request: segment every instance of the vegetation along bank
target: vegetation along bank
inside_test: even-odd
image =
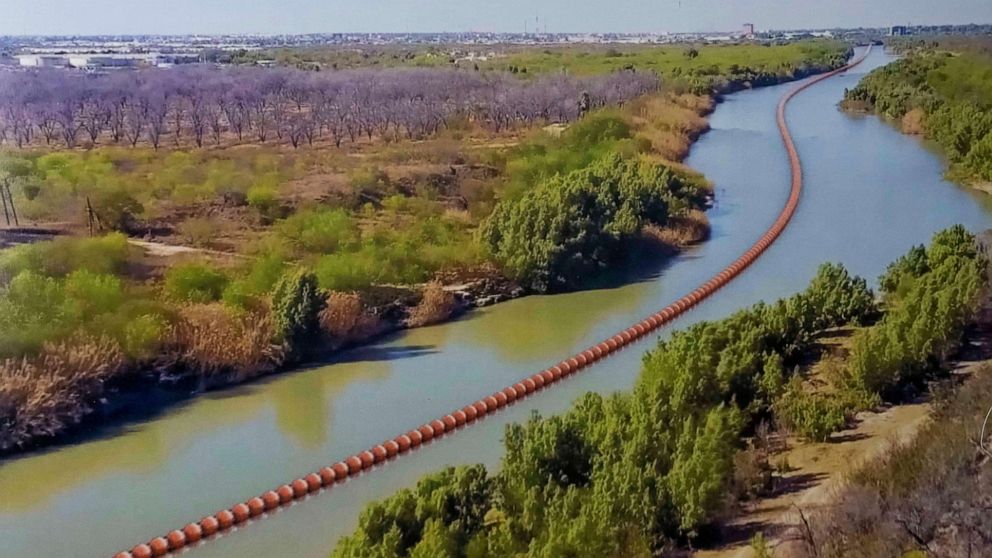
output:
[[[992,70],[992,54],[975,43],[950,40],[921,43],[897,43],[896,48],[905,54],[902,59],[872,72],[853,89],[846,93],[844,105],[851,109],[869,110],[897,120],[905,133],[922,135],[934,141],[943,151],[950,163],[949,176],[955,180],[967,183],[988,191],[992,182]]]
[[[772,479],[773,467],[756,434],[780,427],[819,441],[842,427],[859,410],[910,396],[922,389],[960,345],[968,325],[976,319],[987,298],[987,259],[975,238],[959,226],[938,233],[928,247],[919,247],[891,265],[881,280],[881,303],[863,279],[850,276],[840,265],[823,265],[805,292],[772,304],[760,304],[721,321],[700,323],[675,334],[645,355],[640,379],[633,390],[609,396],[588,393],[570,411],[556,417],[535,416],[524,425],[511,425],[505,433],[505,453],[498,473],[490,473],[482,466],[448,468],[363,511],[356,532],[341,541],[333,553],[337,557],[384,556],[653,556],[706,540],[738,501],[760,494]],[[854,328],[849,351],[842,355],[824,353],[817,339],[836,328]],[[830,372],[813,378],[808,372],[826,367]]]
[[[17,120],[8,114],[29,101],[5,94],[5,146],[3,172],[20,220],[65,233],[55,240],[14,247],[0,253],[2,365],[0,369],[0,449],[12,451],[59,436],[86,419],[118,413],[122,395],[164,386],[184,394],[246,380],[394,329],[437,322],[468,307],[527,292],[581,288],[582,279],[617,261],[628,248],[644,244],[670,250],[705,237],[708,184],[677,163],[706,126],[704,115],[713,108],[712,99],[665,86],[653,91],[634,88],[633,98],[601,96],[583,81],[533,82],[519,90],[565,92],[560,106],[515,113],[498,130],[489,116],[445,105],[435,126],[419,131],[412,121],[387,117],[379,108],[394,107],[380,81],[316,77],[282,70],[274,74],[246,73],[250,91],[219,101],[210,92],[237,93],[206,78],[183,83],[154,100],[142,86],[132,90],[120,114],[136,138],[116,137],[110,122],[93,135],[82,133],[89,111],[118,110],[101,104],[106,85],[81,82],[79,112],[50,121]],[[812,43],[766,48],[775,61],[746,71],[777,82],[839,64],[846,46]],[[316,108],[327,94],[352,101],[351,115],[371,114],[372,126],[349,121],[362,132],[336,138],[327,121],[314,124],[313,141],[294,141],[286,125],[306,125],[280,112]],[[734,64],[734,47],[715,47],[721,56],[714,75],[750,75]],[[197,110],[211,112],[221,126],[217,136],[197,136]],[[151,123],[148,113],[127,108],[162,101],[163,119]],[[708,47],[680,55],[688,68],[710,53]],[[611,76],[625,83],[648,83],[655,78]],[[68,145],[47,146],[46,125],[55,144],[71,134]],[[157,247],[150,252],[134,247],[138,239]],[[374,95],[354,97],[360,87],[373,87]],[[544,219],[566,209],[571,220]],[[515,91],[502,73],[492,78]],[[240,82],[236,73],[213,78]]]

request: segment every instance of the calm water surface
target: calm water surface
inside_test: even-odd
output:
[[[493,392],[639,320],[696,287],[737,257],[771,224],[787,197],[789,173],[774,121],[774,107],[789,85],[733,94],[714,112],[711,131],[694,148],[688,162],[715,183],[717,204],[710,212],[713,239],[662,266],[646,263],[641,279],[623,286],[563,295],[525,298],[476,312],[457,322],[412,331],[342,355],[335,362],[193,399],[154,418],[106,430],[96,439],[0,462],[0,557],[104,557],[352,454]],[[961,222],[974,231],[992,226],[990,198],[943,181],[941,160],[916,139],[902,135],[876,118],[847,116],[836,109],[845,87],[854,87],[862,74],[892,59],[876,50],[859,69],[811,88],[790,104],[789,119],[805,165],[806,185],[799,211],[785,233],[746,273],[665,331],[699,320],[720,318],[743,306],[792,294],[804,287],[822,261],[839,261],[856,273],[874,280],[889,262],[942,227]],[[377,470],[190,551],[196,557],[326,557],[339,537],[354,529],[359,510],[445,465],[477,463],[498,467],[504,425],[526,419],[531,412],[558,413],[586,391],[610,392],[631,387],[638,372],[641,354],[652,342],[643,342],[560,384]]]

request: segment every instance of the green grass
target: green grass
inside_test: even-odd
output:
[[[736,45],[613,47],[579,47],[538,50],[534,49],[514,53],[505,58],[486,63],[489,68],[512,67],[526,69],[528,74],[564,71],[578,75],[590,75],[607,73],[631,67],[641,71],[653,71],[664,76],[676,76],[684,74],[712,75],[737,74],[746,68],[772,72],[787,71],[809,63],[829,63],[832,58],[845,51],[846,46],[835,42],[818,41],[793,43],[775,46],[766,46],[754,44]]]

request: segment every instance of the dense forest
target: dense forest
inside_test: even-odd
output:
[[[846,93],[846,105],[852,107],[863,106],[886,116],[901,120],[903,130],[910,133],[922,133],[939,144],[952,164],[951,176],[962,180],[985,182],[992,181],[992,56],[980,50],[968,49],[960,53],[954,53],[929,45],[909,49],[904,58],[874,71],[864,78],[858,86]]]
[[[881,306],[863,279],[850,276],[840,265],[824,265],[804,292],[772,304],[760,304],[717,322],[704,322],[675,333],[644,355],[641,375],[633,391],[607,396],[587,393],[565,414],[549,417],[534,416],[524,425],[510,425],[505,434],[505,453],[498,473],[489,473],[481,466],[451,468],[422,479],[415,487],[366,508],[355,532],[340,542],[333,556],[348,557],[652,556],[699,538],[735,501],[760,492],[772,472],[767,456],[746,440],[773,424],[819,440],[842,427],[854,412],[919,389],[959,345],[984,287],[986,262],[974,237],[959,226],[938,233],[928,247],[918,247],[890,266],[883,279]],[[849,356],[832,369],[827,388],[812,389],[801,372],[821,333],[840,326],[856,328]]]

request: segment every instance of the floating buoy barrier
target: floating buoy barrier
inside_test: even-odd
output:
[[[807,88],[860,64],[873,49],[870,45],[863,54],[845,66],[811,78],[789,91],[778,103],[776,115],[778,127],[788,156],[792,178],[788,200],[772,226],[740,257],[695,290],[642,321],[595,345],[545,370],[399,436],[298,479],[204,518],[183,528],[135,546],[129,551],[118,552],[113,558],[157,558],[191,545],[201,544],[206,539],[247,521],[288,505],[313,493],[366,471],[378,464],[410,451],[431,440],[440,437],[558,381],[624,348],[682,315],[738,276],[770,247],[785,229],[797,209],[802,188],[802,169],[798,153],[786,122],[785,112],[789,101]]]

